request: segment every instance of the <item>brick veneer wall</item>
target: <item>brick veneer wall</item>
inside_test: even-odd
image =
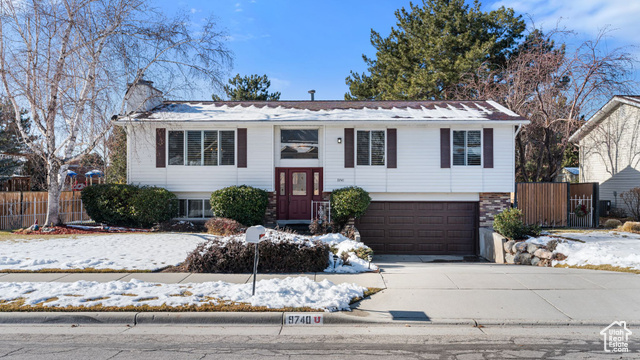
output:
[[[511,206],[511,193],[479,193],[479,227],[492,227],[494,218],[497,214]]]
[[[272,225],[276,224],[277,216],[277,204],[276,193],[274,192],[270,192],[269,195],[269,202],[266,210],[265,219],[265,224],[268,225]]]

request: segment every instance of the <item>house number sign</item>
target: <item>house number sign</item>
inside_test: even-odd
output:
[[[300,326],[298,325],[307,326],[323,325],[324,319],[324,314],[320,313],[286,313],[284,319],[284,324],[289,325]]]

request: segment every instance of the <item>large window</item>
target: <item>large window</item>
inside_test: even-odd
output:
[[[366,166],[371,165],[376,166],[385,165],[385,131],[357,131],[357,141],[356,139],[357,147],[357,165],[362,166]]]
[[[281,159],[318,159],[318,129],[281,129]]]
[[[169,149],[169,165],[207,166],[228,165],[235,165],[235,131],[221,131],[211,130],[209,131],[169,131],[168,147]]]
[[[453,165],[466,166],[477,166],[481,165],[481,131],[453,131]]]

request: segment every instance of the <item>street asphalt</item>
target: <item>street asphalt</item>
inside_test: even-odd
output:
[[[453,325],[459,324],[482,325],[535,325],[546,326],[569,325],[590,325],[605,326],[614,321],[625,321],[632,326],[640,323],[640,275],[626,273],[573,269],[458,262],[425,262],[430,258],[417,256],[376,256],[374,260],[381,272],[349,275],[318,273],[270,275],[260,275],[258,279],[292,276],[306,276],[317,281],[327,279],[335,283],[352,282],[362,286],[384,288],[381,292],[354,305],[352,312],[325,314],[325,324],[361,323],[391,324],[402,323]],[[277,324],[282,322],[283,313],[1,313],[0,323],[82,323],[151,324],[155,323],[194,324],[234,323],[241,324]],[[214,281],[245,283],[252,277],[248,274],[129,273],[0,273],[0,282],[31,281],[76,281],[81,280],[104,281],[138,279],[162,283],[180,283]]]

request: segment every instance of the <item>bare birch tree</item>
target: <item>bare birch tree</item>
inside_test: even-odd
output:
[[[553,31],[545,34],[535,29],[520,46],[503,68],[493,71],[483,67],[475,74],[468,77],[469,82],[460,88],[461,97],[493,99],[532,122],[524,127],[516,139],[516,175],[519,181],[552,181],[561,169],[565,152],[569,145],[568,138],[584,122],[584,118],[614,94],[629,92],[635,85],[631,77],[633,69],[634,58],[622,48],[602,52],[602,43],[607,33],[603,30],[593,41],[585,41],[572,53],[567,52],[564,44],[557,46],[554,40],[570,34],[565,31]]]
[[[198,76],[208,80],[219,87],[221,77],[231,60],[213,18],[194,23],[186,12],[168,18],[142,0],[0,0],[0,75],[4,94],[10,101],[17,119],[21,108],[27,108],[42,142],[29,141],[29,135],[25,129],[20,129],[22,138],[32,152],[46,159],[47,168],[48,198],[47,224],[59,224],[59,200],[69,162],[91,152],[109,130],[112,115],[124,114],[123,96],[127,88],[127,81],[135,83],[146,73],[166,86],[185,89]]]

